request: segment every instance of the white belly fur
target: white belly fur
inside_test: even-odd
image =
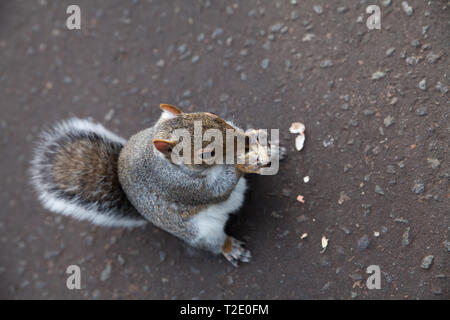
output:
[[[194,245],[204,246],[220,254],[226,236],[224,231],[224,227],[230,214],[237,211],[242,206],[247,185],[245,178],[241,177],[235,188],[230,195],[230,196],[226,201],[208,206],[206,209],[202,210],[193,217],[192,221],[198,231],[198,235],[194,243]]]

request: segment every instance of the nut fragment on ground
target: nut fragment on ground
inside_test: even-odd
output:
[[[295,122],[293,123],[292,123],[289,129],[290,133],[296,134],[300,134],[296,137],[295,144],[295,146],[297,150],[297,151],[301,151],[303,148],[305,140],[306,137],[305,137],[304,133],[306,129],[305,125],[303,123],[299,122]]]
[[[300,203],[305,203],[304,198],[304,196],[300,195],[297,196],[297,201],[302,202]]]
[[[305,140],[305,135],[303,134],[301,134],[296,137],[295,144],[297,151],[301,151],[303,149]]]
[[[320,252],[323,253],[325,251],[328,245],[328,239],[324,236],[322,236],[321,243],[323,250]]]
[[[346,201],[351,200],[351,198],[347,195],[346,195],[344,191],[341,191],[340,194],[340,196],[338,200],[338,204],[342,204]]]
[[[295,122],[293,123],[292,123],[289,129],[290,133],[297,134],[295,133],[303,134],[305,130],[305,125],[303,123],[299,122]]]

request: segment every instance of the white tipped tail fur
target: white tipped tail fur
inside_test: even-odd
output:
[[[125,146],[126,140],[107,130],[100,124],[85,120],[75,118],[67,121],[60,122],[52,128],[43,132],[35,149],[30,171],[31,175],[31,182],[39,196],[39,199],[45,208],[56,213],[82,220],[86,220],[101,226],[124,227],[135,227],[144,225],[148,222],[142,217],[134,213],[130,215],[126,212],[106,207],[100,202],[87,202],[79,197],[69,197],[65,196],[63,190],[58,189],[52,178],[52,167],[53,169],[52,157],[63,149],[65,143],[78,139],[87,137],[105,143],[114,144],[118,148]]]

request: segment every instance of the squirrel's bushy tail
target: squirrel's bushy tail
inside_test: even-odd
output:
[[[82,220],[88,220],[95,224],[105,226],[139,226],[145,224],[146,220],[136,211],[127,198],[119,183],[117,165],[120,152],[127,141],[107,130],[101,125],[85,120],[75,118],[60,123],[42,133],[34,154],[31,164],[31,180],[44,207],[51,211]]]

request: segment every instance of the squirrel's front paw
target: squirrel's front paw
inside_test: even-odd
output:
[[[227,236],[226,240],[223,247],[222,252],[226,259],[232,263],[234,267],[238,267],[239,262],[250,262],[251,258],[251,252],[245,248],[245,243],[234,238],[229,236]]]

